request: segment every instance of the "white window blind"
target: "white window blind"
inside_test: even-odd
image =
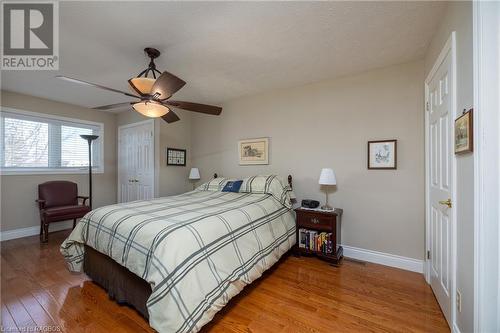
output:
[[[0,165],[3,173],[9,174],[24,173],[76,173],[85,171],[88,166],[88,142],[79,136],[86,133],[100,136],[92,145],[92,165],[96,172],[102,172],[103,166],[102,138],[103,134],[103,124],[27,112],[18,112],[2,111],[0,117],[1,144],[0,153]]]

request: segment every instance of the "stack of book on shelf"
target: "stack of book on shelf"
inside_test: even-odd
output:
[[[322,232],[301,228],[299,231],[299,248],[303,248],[310,251],[320,252],[324,254],[332,254],[333,243],[332,238],[332,233]]]

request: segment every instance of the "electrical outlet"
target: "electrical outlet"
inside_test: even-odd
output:
[[[461,307],[462,300],[462,296],[461,293],[457,288],[456,295],[456,301],[457,311],[460,312],[461,312],[462,305]]]

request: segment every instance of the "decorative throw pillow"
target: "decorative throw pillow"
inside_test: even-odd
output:
[[[243,182],[242,180],[239,180],[235,181],[228,181],[222,190],[222,192],[239,192],[239,190]]]

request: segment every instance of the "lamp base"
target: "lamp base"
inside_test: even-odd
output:
[[[325,210],[333,210],[333,207],[329,206],[331,205],[326,204],[320,207],[322,208],[320,209]]]

